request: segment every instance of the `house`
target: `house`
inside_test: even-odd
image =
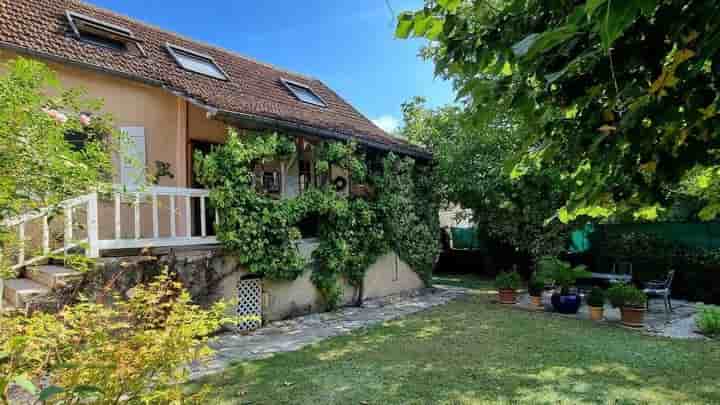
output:
[[[63,246],[51,246],[48,235],[55,230],[40,212],[10,222],[25,240],[34,232],[42,254],[32,257],[25,251],[19,256],[18,267],[24,267],[43,260],[49,253],[70,248],[77,239],[86,243],[89,257],[103,257],[139,249],[195,248],[210,249],[218,244],[210,226],[219,212],[208,212],[206,205],[208,191],[200,188],[193,174],[192,154],[224,142],[228,125],[241,130],[272,129],[293,136],[301,147],[299,156],[288,167],[270,166],[261,174],[269,187],[286,199],[312,185],[315,176],[312,161],[312,146],[323,140],[354,141],[373,151],[391,152],[426,160],[431,157],[427,152],[385,133],[320,80],[272,66],[215,46],[205,44],[82,2],[70,0],[0,0],[0,62],[19,56],[35,58],[51,65],[65,87],[83,87],[90,97],[104,99],[104,109],[115,117],[118,128],[128,134],[131,154],[149,170],[163,169],[158,185],[137,191],[133,199],[119,193],[107,199],[96,195],[80,196],[64,205]],[[419,287],[421,281],[395,254],[383,258],[368,274],[365,296],[376,296]],[[265,291],[271,317],[286,316],[290,307],[312,306],[317,298],[308,276],[289,284]],[[25,296],[46,292],[43,287],[26,280],[5,283],[5,299],[19,305]],[[118,162],[117,188],[137,190],[138,168]],[[237,275],[223,286],[227,296],[237,296]]]

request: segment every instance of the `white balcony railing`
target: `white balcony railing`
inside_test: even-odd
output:
[[[93,193],[65,201],[56,209],[44,209],[2,222],[4,228],[16,229],[19,245],[14,254],[13,268],[18,269],[45,259],[51,255],[61,253],[77,247],[84,247],[87,257],[99,257],[101,250],[161,247],[178,247],[194,245],[216,244],[217,240],[208,226],[210,220],[216,222],[218,218],[217,210],[209,217],[207,207],[208,190],[170,187],[152,187],[139,191],[127,192],[118,187],[110,196]],[[62,216],[64,230],[59,238],[51,238],[51,231],[56,230],[49,222]],[[40,236],[40,241],[31,241],[30,233]]]

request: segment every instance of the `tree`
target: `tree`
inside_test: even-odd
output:
[[[62,90],[54,74],[42,63],[18,57],[2,67],[6,72],[0,79],[0,174],[0,223],[4,220],[36,209],[55,206],[62,201],[109,185],[112,178],[112,153],[122,148],[121,136],[112,129],[112,118],[99,112],[101,102],[83,99],[80,90]],[[5,230],[0,224],[0,248],[3,253],[0,258],[8,259],[13,249],[20,241],[14,240],[15,233]],[[71,135],[78,143],[72,144],[65,138]]]
[[[511,176],[514,161],[526,142],[528,127],[517,114],[508,114],[498,109],[491,114],[476,115],[465,107],[452,105],[433,110],[426,108],[423,99],[417,98],[403,105],[404,124],[401,131],[409,140],[424,145],[433,151],[435,163],[434,168],[438,181],[442,186],[441,194],[445,201],[457,203],[473,211],[473,220],[486,235],[514,246],[518,250],[535,258],[550,254],[558,254],[566,249],[568,226],[556,221],[548,221],[562,204],[567,191],[562,188],[557,171],[541,170],[536,166],[519,167],[523,176]]]
[[[401,14],[396,35],[425,37],[433,41],[423,54],[435,61],[437,73],[453,80],[460,97],[474,116],[483,115],[486,106],[520,115],[530,128],[518,167],[537,166],[559,171],[559,179],[568,190],[557,217],[564,222],[579,218],[608,218],[652,220],[662,217],[683,195],[703,202],[700,219],[713,219],[720,211],[720,182],[718,92],[720,53],[720,17],[715,0],[626,0],[549,1],[440,0],[427,2],[422,10]],[[517,177],[525,176],[522,171],[515,171]]]

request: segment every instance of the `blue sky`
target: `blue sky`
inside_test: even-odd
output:
[[[427,97],[429,105],[436,106],[451,102],[453,97],[451,85],[433,77],[433,64],[419,59],[417,53],[423,44],[422,40],[398,40],[393,38],[394,27],[393,16],[385,0],[270,0],[260,1],[174,0],[88,0],[92,3],[190,37],[226,48],[268,63],[316,77],[322,80],[367,116],[390,130],[401,119],[400,104],[416,95]],[[422,7],[422,0],[388,0],[394,12]]]

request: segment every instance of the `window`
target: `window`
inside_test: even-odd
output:
[[[312,166],[310,161],[304,160],[300,160],[298,166],[299,168],[298,172],[299,176],[299,189],[300,193],[307,191],[312,185]]]
[[[263,172],[262,177],[262,186],[265,192],[270,193],[280,193],[280,174],[274,170],[273,172]]]
[[[282,79],[281,78],[282,83],[300,100],[307,103],[324,107],[328,106],[320,96],[319,96],[309,87],[299,83]]]
[[[134,37],[133,33],[129,30],[125,28],[98,20],[82,14],[68,11],[66,15],[73,33],[76,37],[82,41],[96,45],[106,47],[118,51],[127,51],[130,44],[134,44],[141,53],[145,55],[144,51],[140,44],[140,40]]]
[[[212,57],[183,48],[174,45],[166,44],[168,50],[178,64],[184,69],[218,79],[224,80],[228,80],[226,75],[216,63]]]

